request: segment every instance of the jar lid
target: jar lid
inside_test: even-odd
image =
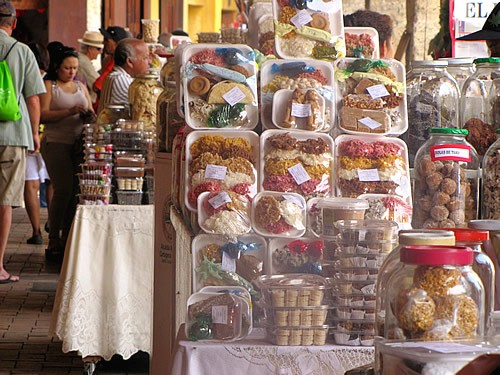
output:
[[[123,105],[113,104],[109,104],[104,108],[115,109],[120,109],[124,110],[126,107]]]
[[[468,131],[467,129],[447,128],[431,128],[430,131],[431,134],[445,134],[464,135],[468,135]]]
[[[400,251],[400,261],[408,264],[421,265],[433,265],[437,266],[442,265],[471,265],[473,262],[473,251],[469,247],[461,246],[419,246],[413,245],[411,246],[404,246]]]
[[[448,62],[443,60],[416,60],[411,62],[411,66],[412,68],[421,67],[440,67],[444,68],[448,66]]]
[[[469,227],[480,230],[496,231],[500,230],[500,220],[470,220],[468,223]]]
[[[489,63],[500,63],[500,58],[490,57],[486,57],[482,58],[478,58],[474,59],[474,64]]]
[[[497,129],[496,132],[496,134],[500,134],[500,129]]]
[[[440,60],[447,61],[449,67],[460,66],[469,66],[473,64],[474,60],[474,58],[470,57],[465,57],[461,58],[441,58],[437,59]]]
[[[322,198],[318,200],[317,205],[318,208],[335,209],[355,210],[368,209],[369,205],[368,201],[363,199],[349,198],[342,198]]]
[[[399,231],[399,245],[442,245],[455,246],[455,237],[454,232],[447,230],[420,229],[416,230],[403,230]]]
[[[449,230],[455,234],[455,238],[457,243],[475,242],[481,242],[489,240],[489,232],[485,230],[481,230],[464,228],[450,228]]]

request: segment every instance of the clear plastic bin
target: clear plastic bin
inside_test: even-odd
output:
[[[142,201],[142,192],[140,191],[121,191],[117,190],[115,192],[117,199],[117,204],[122,205],[141,205]]]

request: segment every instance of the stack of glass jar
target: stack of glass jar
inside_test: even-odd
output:
[[[448,65],[446,69],[449,74],[455,79],[459,87],[460,93],[462,92],[462,89],[467,79],[472,75],[475,70],[474,63],[473,65],[474,59],[472,58],[467,58],[440,58],[439,60],[447,61]]]
[[[448,63],[445,61],[434,61],[424,60],[420,61],[412,61],[411,68],[406,77],[408,112],[408,120],[411,125],[408,130],[402,137],[408,146],[409,151],[410,167],[413,167],[415,156],[418,150],[429,137],[429,132],[431,128],[455,128],[459,127],[459,105],[460,91],[457,83],[453,78],[446,70]]]
[[[108,204],[110,200],[110,196],[112,179],[112,157],[113,146],[110,142],[110,138],[111,124],[86,124],[83,131],[84,139],[84,149],[85,163],[81,165],[82,173],[78,174],[80,186],[79,202],[86,205],[101,204]]]

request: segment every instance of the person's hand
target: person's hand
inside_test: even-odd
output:
[[[38,132],[37,132],[33,134],[33,140],[34,148],[33,152],[35,152],[39,151],[40,147],[40,140]]]
[[[77,105],[69,109],[70,116],[71,116],[78,114],[82,115],[81,114],[86,112],[86,108],[81,105]]]

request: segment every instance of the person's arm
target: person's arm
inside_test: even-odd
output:
[[[39,132],[40,116],[40,99],[38,95],[34,95],[26,98],[26,102],[31,124],[33,140],[34,148],[35,152],[39,150],[40,146]]]
[[[52,81],[45,81],[46,93],[41,96],[40,100],[41,114],[40,118],[43,123],[48,123],[58,121],[63,119],[74,115],[79,113],[83,109],[78,106],[74,106],[66,109],[56,110],[51,110],[50,105],[52,98]]]

